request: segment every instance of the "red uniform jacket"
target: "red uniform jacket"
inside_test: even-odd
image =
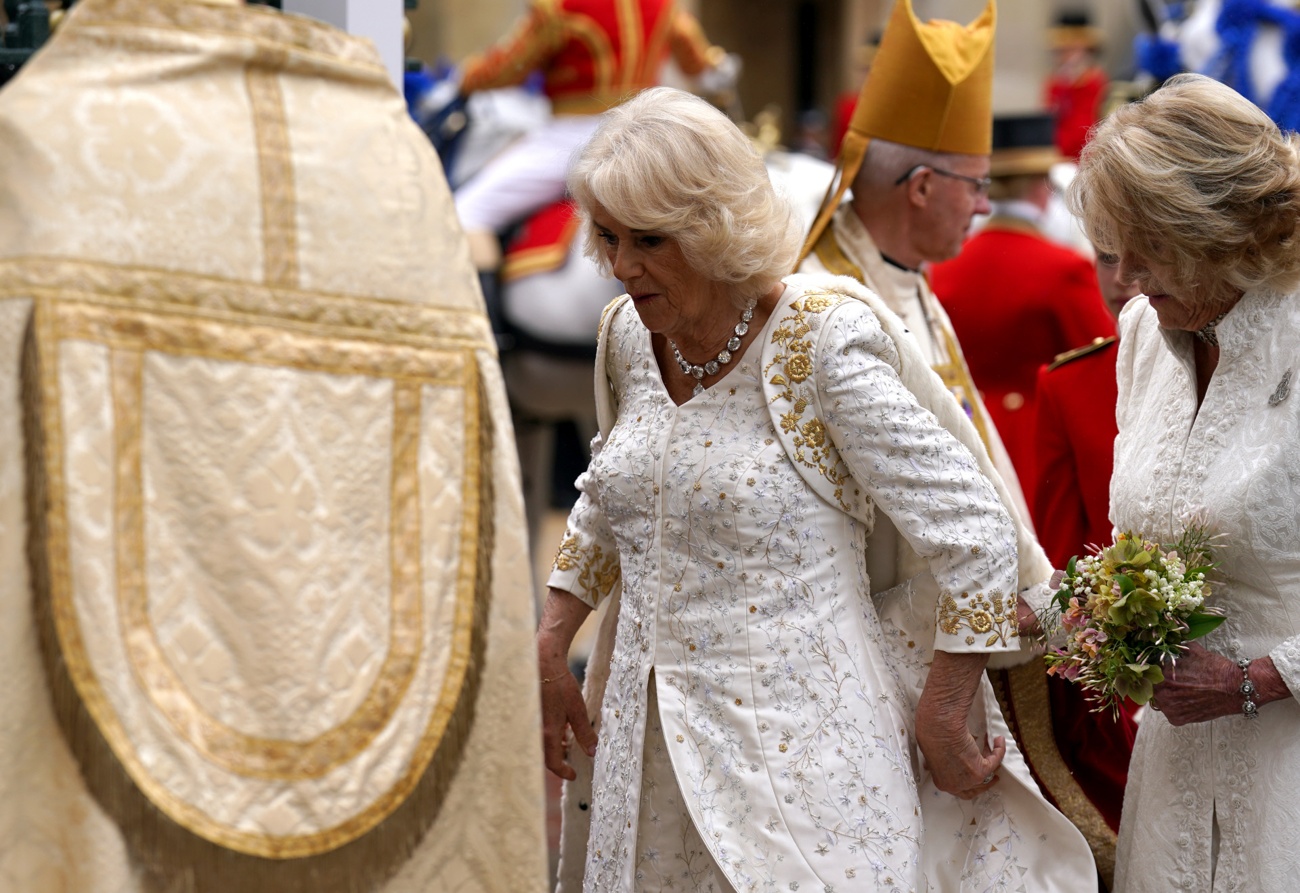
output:
[[[1063,568],[1072,556],[1084,554],[1087,544],[1108,545],[1112,540],[1109,516],[1109,484],[1113,467],[1113,446],[1117,431],[1115,412],[1117,397],[1116,369],[1117,339],[1109,338],[1065,355],[1049,367],[1041,369],[1038,377],[1036,443],[1039,472],[1031,509],[1038,537],[1054,567]]]
[[[933,289],[949,315],[976,386],[981,390],[991,419],[1006,446],[1027,501],[1032,505],[1037,473],[1034,457],[1034,416],[1038,369],[1061,353],[1098,337],[1115,335],[1114,321],[1104,308],[1091,263],[1081,255],[1045,238],[1031,224],[1015,219],[995,216],[967,243],[957,257],[932,268]]]
[[[1038,378],[1037,448],[1040,474],[1031,507],[1038,538],[1055,566],[1063,568],[1072,556],[1086,554],[1088,544],[1107,545],[1112,540],[1109,516],[1109,487],[1113,466],[1113,446],[1117,431],[1115,413],[1117,398],[1116,367],[1118,340],[1112,337],[1068,353],[1040,371]],[[1092,714],[1080,688],[1058,677],[1048,677],[1054,732],[1063,758],[1084,791],[1114,830],[1118,828],[1127,769],[1136,731],[1130,712],[1113,721],[1108,714]]]
[[[1089,129],[1099,120],[1101,106],[1108,88],[1108,80],[1103,70],[1093,65],[1076,80],[1068,81],[1054,78],[1048,81],[1046,92],[1046,105],[1055,118],[1055,141],[1058,151],[1076,162],[1088,138]]]
[[[694,17],[679,9],[673,0],[532,0],[528,12],[518,21],[510,35],[480,55],[468,59],[463,66],[461,90],[467,94],[479,90],[520,84],[534,69],[544,72],[545,88],[556,114],[599,114],[638,91],[657,84],[661,67],[670,52],[684,73],[693,77],[717,62],[724,51],[709,45]]]

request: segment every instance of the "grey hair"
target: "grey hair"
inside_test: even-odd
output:
[[[1295,133],[1284,133],[1259,109],[1230,88],[1205,76],[1179,75],[1141,101],[1118,109],[1097,127],[1082,155],[1080,168],[1067,193],[1067,206],[1082,219],[1087,235],[1102,253],[1119,254],[1125,251],[1172,266],[1177,286],[1188,287],[1216,279],[1242,291],[1261,286],[1287,292],[1300,285],[1300,254],[1297,250],[1297,226],[1300,222],[1300,171]]]
[[[675,239],[693,270],[711,280],[733,284],[735,300],[740,304],[769,290],[794,267],[803,228],[790,202],[774,189],[762,159],[748,138],[725,116],[702,99],[675,89],[659,87],[647,90],[605,113],[596,132],[579,154],[569,173],[569,191],[581,210],[586,234],[585,252],[608,275],[611,271],[589,216],[596,205],[631,229],[657,232]]]
[[[895,188],[898,179],[918,165],[933,166],[949,169],[959,162],[964,156],[953,153],[942,153],[873,138],[869,143],[861,167],[852,184],[855,194],[861,193],[865,196],[880,196]]]

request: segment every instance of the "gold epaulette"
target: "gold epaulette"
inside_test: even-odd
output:
[[[1103,337],[1098,336],[1088,345],[1058,354],[1048,368],[1050,372],[1075,359],[1092,354],[1118,340],[1117,336]]]

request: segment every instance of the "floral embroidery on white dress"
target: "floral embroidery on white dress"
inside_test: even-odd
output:
[[[1117,526],[1159,538],[1174,537],[1190,518],[1200,518],[1222,537],[1215,602],[1226,610],[1228,621],[1203,641],[1206,648],[1234,659],[1272,656],[1292,693],[1300,689],[1300,402],[1272,399],[1286,375],[1300,366],[1300,310],[1296,296],[1251,291],[1219,323],[1220,360],[1200,409],[1196,408],[1190,334],[1160,331],[1154,312],[1143,298],[1133,301],[1121,317],[1119,433],[1111,491],[1112,519]],[[1300,822],[1300,704],[1288,699],[1263,706],[1256,721],[1236,715],[1174,728],[1159,714],[1146,714],[1137,739],[1126,794],[1117,860],[1116,889],[1128,893],[1174,890],[1249,893],[1294,891],[1300,871],[1300,853],[1294,845]],[[1212,862],[1211,839],[1218,837],[1217,862]]]
[[[640,823],[642,789],[665,779],[641,777],[648,722],[648,684],[654,684],[664,745],[689,818],[727,880],[739,891],[836,890],[924,891],[930,888],[922,868],[923,827],[908,672],[901,669],[867,590],[864,550],[867,525],[815,493],[782,444],[765,393],[759,346],[783,331],[813,363],[795,372],[815,379],[820,406],[799,409],[809,459],[842,464],[845,483],[889,517],[928,563],[943,593],[967,611],[952,634],[937,633],[945,651],[987,651],[1014,647],[1014,594],[977,619],[977,607],[1016,590],[1015,530],[973,457],[922,408],[896,375],[893,345],[864,303],[836,294],[802,296],[790,287],[760,335],[722,381],[678,407],[667,397],[647,332],[627,303],[613,320],[607,372],[618,403],[617,421],[597,449],[569,522],[563,561],[548,582],[594,604],[606,593],[584,587],[577,570],[589,555],[619,553],[623,591],[616,642],[601,717],[585,885],[587,891],[672,889],[651,883],[681,844]],[[1021,857],[1039,846],[1034,829],[1019,828],[995,792],[965,806],[943,841],[963,890],[1039,890]],[[930,787],[925,795],[961,802]]]

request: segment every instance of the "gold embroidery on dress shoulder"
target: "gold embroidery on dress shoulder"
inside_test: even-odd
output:
[[[813,369],[810,314],[821,314],[843,300],[844,296],[825,292],[805,294],[790,305],[793,312],[780,320],[772,335],[772,342],[783,346],[764,370],[771,383],[783,389],[772,402],[788,402],[792,407],[781,415],[779,426],[784,433],[794,435],[790,440],[793,446],[792,459],[809,468],[815,469],[835,487],[834,496],[840,507],[846,511],[851,509],[843,498],[844,486],[852,477],[827,437],[824,423],[815,416],[805,421],[804,417],[809,405],[809,399],[803,394],[796,394],[795,389],[812,376]]]
[[[1005,644],[1019,636],[1016,618],[1017,596],[1007,596],[997,589],[988,592],[962,593],[961,598],[964,604],[959,605],[957,599],[950,593],[942,596],[939,606],[938,623],[940,630],[947,635],[958,635],[964,627],[977,635],[988,636],[983,645],[987,647],[997,644]],[[966,644],[975,644],[975,636],[967,636]]]

